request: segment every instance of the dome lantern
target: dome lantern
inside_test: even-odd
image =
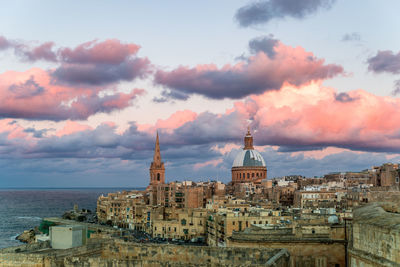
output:
[[[248,130],[246,136],[244,138],[244,143],[245,145],[243,149],[246,150],[252,150],[254,149],[253,144],[253,138],[250,132],[250,127],[248,127]]]

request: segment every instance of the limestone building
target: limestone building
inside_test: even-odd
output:
[[[244,138],[244,146],[243,150],[237,155],[234,161],[232,168],[232,184],[241,183],[245,183],[250,182],[257,183],[261,183],[261,179],[262,180],[267,178],[267,170],[266,165],[264,159],[258,151],[254,149],[253,142],[253,138],[250,132],[249,128],[246,135]]]

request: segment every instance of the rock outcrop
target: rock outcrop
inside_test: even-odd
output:
[[[63,214],[62,218],[64,219],[77,221],[80,222],[97,223],[97,215],[91,211],[87,209],[84,209],[78,210],[77,207],[74,207],[74,210],[67,211]]]
[[[28,243],[28,244],[36,242],[35,241],[35,239],[36,233],[34,229],[30,229],[25,231],[21,234],[16,237],[16,240],[18,240],[24,243]]]

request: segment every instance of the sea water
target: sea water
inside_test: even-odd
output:
[[[25,188],[21,189],[0,189],[0,248],[19,245],[23,244],[14,238],[25,230],[29,230],[39,225],[42,219],[46,217],[61,217],[65,211],[73,209],[74,204],[78,205],[79,209],[85,208],[95,212],[98,197],[102,194],[106,195],[107,193],[128,190],[133,190],[133,188],[64,188],[60,189],[44,188]]]

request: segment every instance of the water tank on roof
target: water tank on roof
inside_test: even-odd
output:
[[[328,223],[332,224],[336,224],[339,223],[339,220],[337,216],[336,215],[332,215],[328,217]]]

